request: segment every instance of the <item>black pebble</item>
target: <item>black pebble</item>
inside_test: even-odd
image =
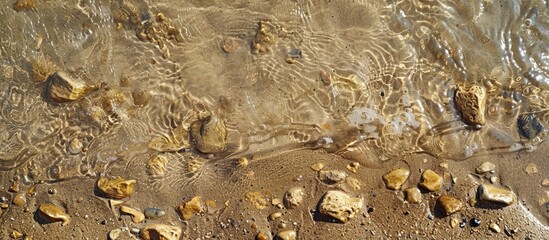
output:
[[[472,218],[469,223],[470,223],[471,228],[472,227],[476,227],[480,226],[481,222],[481,220],[476,218]]]

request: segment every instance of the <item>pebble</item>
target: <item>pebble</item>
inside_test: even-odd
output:
[[[205,153],[218,153],[224,151],[227,143],[227,128],[224,121],[216,115],[212,115],[202,120],[196,121],[191,125],[191,135],[196,147],[200,152]]]
[[[37,3],[33,0],[17,0],[14,5],[14,9],[19,12],[20,11],[26,10],[30,10],[36,8]]]
[[[444,212],[445,215],[448,216],[456,212],[460,211],[463,207],[463,202],[460,200],[450,196],[446,195],[443,195],[438,198],[437,202],[441,208]]]
[[[252,42],[251,49],[252,47],[252,53],[257,54],[264,54],[270,52],[270,48],[275,42],[275,35],[271,32],[273,27],[267,21],[261,20],[260,19],[258,26],[258,30]]]
[[[361,184],[360,180],[357,179],[352,177],[347,177],[346,179],[346,183],[352,188],[356,191],[360,190],[361,188]]]
[[[109,232],[108,236],[109,240],[115,240],[120,236],[121,232],[121,230],[117,228],[118,229],[114,229]]]
[[[158,208],[145,208],[144,210],[144,214],[146,218],[151,219],[156,219],[161,217],[165,215],[167,213],[163,210]]]
[[[19,192],[20,188],[19,190],[19,183],[15,181],[13,181],[9,189],[10,192],[14,192],[15,193]]]
[[[357,162],[353,162],[347,165],[346,166],[347,170],[348,170],[353,173],[357,173],[358,170],[360,166],[361,165]]]
[[[486,100],[486,89],[481,86],[472,86],[467,88],[463,86],[458,86],[456,90],[454,99],[455,105],[457,109],[461,114],[465,122],[470,125],[477,126],[482,126],[486,124],[485,116]]]
[[[249,165],[249,161],[248,158],[245,157],[241,157],[237,159],[237,163],[239,167],[245,167]]]
[[[319,207],[319,212],[324,215],[332,217],[338,220],[343,223],[345,223],[354,217],[359,214],[364,204],[364,198],[356,198],[350,197],[347,193],[337,190],[330,190],[325,193],[321,200]]]
[[[317,172],[318,172],[324,168],[326,166],[323,163],[319,162],[317,163],[316,163],[312,165],[311,164],[311,169]]]
[[[480,201],[491,203],[502,204],[507,206],[513,204],[517,199],[515,193],[510,190],[490,184],[483,184],[478,187],[478,192],[477,196],[480,196]]]
[[[168,159],[165,156],[161,155],[155,155],[148,160],[146,166],[149,174],[155,176],[162,176],[166,174]]]
[[[81,153],[84,146],[83,146],[82,142],[80,142],[77,138],[73,138],[69,143],[67,147],[67,151],[71,154],[75,155]]]
[[[530,114],[521,114],[517,119],[517,125],[520,135],[528,139],[532,139],[539,135],[543,130],[544,128],[539,119],[532,113]]]
[[[285,231],[281,231],[276,234],[276,239],[283,240],[296,240],[297,238],[297,234],[295,230],[283,230]]]
[[[263,232],[259,232],[256,236],[256,238],[254,239],[259,240],[269,240],[271,239],[270,236]]]
[[[136,223],[140,223],[144,221],[145,217],[145,215],[139,211],[133,208],[123,205],[120,209],[121,212],[124,213],[131,215],[132,222]]]
[[[525,168],[524,170],[527,174],[532,175],[538,173],[538,169],[537,165],[533,163],[529,163]]]
[[[130,231],[130,233],[138,235],[136,234],[138,234],[142,231],[141,230],[137,228],[131,228]]]
[[[6,202],[2,202],[1,204],[0,202],[0,209],[7,209],[9,206],[10,205]]]
[[[127,180],[120,177],[115,178],[111,179],[108,179],[104,177],[100,177],[97,183],[98,189],[109,198],[116,199],[120,199],[125,198],[129,196],[133,193],[135,185],[136,185],[136,180]]]
[[[451,217],[450,222],[450,226],[453,228],[457,227],[460,223],[460,219],[454,215],[454,216]]]
[[[489,179],[492,184],[494,184],[498,182],[498,177],[496,176],[491,176],[493,177],[489,177],[491,178]]]
[[[400,169],[395,169],[391,171],[384,175],[383,176],[382,178],[387,188],[391,190],[399,190],[405,182],[406,182],[410,175],[410,171],[408,169],[398,168]]]
[[[481,220],[477,218],[472,218],[469,222],[471,227],[476,227],[480,226],[481,222]]]
[[[272,214],[269,216],[270,221],[271,220],[272,221],[276,219],[281,217],[282,215],[282,213],[280,212],[276,212]]]
[[[423,172],[421,179],[421,183],[419,185],[424,189],[428,191],[433,192],[440,190],[443,181],[441,176],[432,170],[428,169]]]
[[[226,37],[222,40],[222,44],[221,46],[222,50],[226,53],[232,53],[239,49],[239,40],[233,37]]]
[[[45,203],[47,204],[42,204],[39,208],[39,212],[44,219],[49,221],[52,222],[56,222],[60,221],[62,222],[62,226],[67,226],[70,222],[70,216],[62,209],[53,204],[49,203]]]
[[[16,230],[13,230],[11,234],[10,233],[10,237],[14,239],[18,239],[23,237],[23,234],[20,232]]]
[[[205,205],[200,196],[195,196],[189,201],[183,204],[178,207],[178,210],[180,214],[184,220],[188,220],[194,215],[200,213],[204,213],[206,209]]]
[[[404,192],[405,192],[405,198],[407,202],[412,203],[421,203],[422,199],[422,196],[420,190],[416,187],[409,187],[411,188],[407,188]]]
[[[476,168],[476,172],[479,174],[483,174],[489,172],[494,171],[496,166],[491,162],[484,162]]]
[[[13,204],[17,206],[23,206],[27,204],[27,200],[25,194],[23,193],[17,193],[14,197],[12,201]]]
[[[345,180],[348,175],[344,171],[336,170],[320,170],[318,176],[320,181],[326,184],[332,185],[333,184],[339,183]]]
[[[180,239],[182,232],[182,231],[179,227],[163,224],[151,224],[142,229],[141,233],[141,237],[145,240],[176,240]]]
[[[489,227],[489,229],[495,233],[500,233],[501,231],[501,229],[498,224],[494,223],[491,223]]]
[[[286,208],[291,209],[298,207],[303,201],[305,196],[305,190],[301,187],[293,187],[289,189],[288,189],[284,195],[283,201]]]
[[[92,92],[98,89],[87,85],[82,81],[71,78],[68,74],[62,71],[58,71],[49,77],[50,83],[48,88],[49,96],[53,101],[61,103],[62,102],[66,102],[75,101],[80,99]]]
[[[542,179],[541,186],[545,187],[549,187],[549,179],[544,179],[543,181]]]

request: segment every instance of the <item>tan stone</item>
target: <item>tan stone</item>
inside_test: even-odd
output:
[[[166,170],[167,163],[168,165],[168,160],[165,156],[161,155],[155,155],[148,160],[146,166],[149,174],[157,176],[161,176],[165,175],[167,168]]]
[[[399,190],[402,186],[407,180],[409,178],[410,172],[408,169],[398,168],[400,169],[395,169],[384,175],[382,178],[387,188],[393,190]]]
[[[58,71],[49,77],[50,82],[49,89],[49,95],[52,100],[56,102],[66,102],[75,101],[80,99],[98,89],[95,87],[89,86],[82,81],[74,79],[69,76],[64,72]]]
[[[108,179],[104,177],[100,177],[97,183],[98,189],[109,198],[116,199],[121,199],[130,196],[133,192],[136,184],[136,180],[127,180],[120,177],[115,178],[111,179]]]
[[[514,192],[508,189],[500,187],[490,184],[483,184],[478,187],[478,196],[480,196],[479,200],[485,203],[493,203],[506,205],[510,205],[516,202],[517,198]]]
[[[532,175],[538,173],[538,169],[537,165],[533,163],[529,163],[525,168],[524,170],[527,174]]]
[[[191,135],[196,147],[200,152],[205,153],[218,153],[224,151],[226,147],[227,141],[227,129],[225,124],[223,120],[217,116],[213,115],[201,120],[195,121],[191,126]]]
[[[351,197],[347,193],[337,190],[330,190],[324,194],[319,205],[319,212],[324,215],[332,217],[338,220],[343,223],[345,223],[359,214],[364,204],[364,199]]]
[[[14,197],[12,201],[13,204],[17,206],[23,206],[27,204],[27,201],[25,193],[17,193]]]
[[[346,182],[353,190],[357,191],[361,189],[361,184],[360,180],[357,179],[352,177],[348,177],[346,178]]]
[[[201,213],[205,213],[206,207],[200,196],[196,196],[189,201],[183,204],[178,207],[178,210],[180,214],[184,220],[189,220],[193,215]]]
[[[318,172],[319,180],[322,182],[326,184],[334,184],[339,183],[345,180],[348,175],[344,172],[339,170],[321,170]]]
[[[422,196],[420,190],[416,187],[410,187],[412,188],[408,188],[404,191],[405,193],[405,197],[407,202],[412,203],[420,203],[422,200]]]
[[[496,166],[491,162],[484,162],[476,168],[476,172],[479,174],[482,174],[487,172],[494,171]]]
[[[303,188],[299,187],[293,187],[289,189],[288,189],[285,194],[283,199],[284,203],[284,204],[288,209],[292,209],[297,207],[303,202],[305,195],[305,191]]]
[[[447,195],[443,195],[438,198],[437,203],[441,208],[444,212],[445,215],[448,216],[452,214],[461,210],[462,210],[463,206],[463,202],[460,200],[456,198]]]
[[[232,53],[238,50],[240,44],[238,39],[231,37],[225,37],[222,41],[222,42],[221,46],[223,51],[226,53]]]
[[[317,172],[323,169],[326,166],[321,162],[317,162],[319,163],[316,163],[312,165],[311,164],[311,169]]]
[[[273,27],[268,22],[261,20],[258,25],[258,30],[252,42],[252,52],[256,54],[258,53],[260,54],[264,54],[270,52],[270,48],[275,42],[275,36],[276,35],[271,32]]]
[[[467,88],[463,86],[459,86],[456,91],[454,99],[456,108],[461,114],[465,122],[470,125],[478,126],[482,126],[486,124],[485,116],[486,100],[486,89],[481,86],[474,86]]]
[[[70,217],[64,210],[59,207],[55,205],[50,203],[45,203],[47,204],[42,204],[39,208],[39,213],[44,219],[49,221],[52,222],[56,222],[60,221],[62,222],[62,226],[67,226],[70,222]]]
[[[121,212],[124,213],[131,215],[132,222],[136,223],[140,223],[144,221],[145,217],[145,216],[142,212],[127,206],[123,205],[120,209]]]
[[[176,240],[180,239],[182,232],[181,228],[174,226],[163,224],[151,224],[142,229],[141,233],[141,237],[145,240]]]
[[[429,169],[428,169],[423,172],[422,176],[422,180],[420,184],[421,187],[426,190],[432,192],[440,190],[443,180],[441,176],[435,172]]]
[[[361,165],[357,162],[353,162],[347,165],[346,166],[347,170],[348,170],[353,173],[357,173],[358,170],[360,166]]]
[[[296,240],[297,238],[297,234],[295,230],[285,230],[278,232],[276,235],[276,239],[283,240]]]

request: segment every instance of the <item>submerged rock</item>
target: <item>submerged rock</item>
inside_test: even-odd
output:
[[[48,94],[51,99],[56,102],[66,102],[75,101],[80,99],[92,92],[98,89],[88,85],[82,81],[72,78],[66,73],[61,71],[58,71],[49,77],[49,85]]]
[[[233,37],[225,37],[222,41],[221,47],[224,52],[227,53],[232,53],[238,50],[239,46],[239,40]]]
[[[382,177],[383,180],[387,188],[393,190],[399,190],[401,187],[407,180],[411,172],[407,169],[399,168],[400,169],[395,169],[389,172]]]
[[[64,226],[68,225],[70,221],[70,217],[64,210],[59,207],[55,205],[50,203],[46,203],[41,205],[38,210],[41,217],[51,222],[56,222],[60,221],[62,222],[62,226]]]
[[[165,156],[161,155],[155,155],[148,160],[146,165],[148,173],[154,176],[161,176],[165,175],[167,166],[168,160]]]
[[[518,116],[517,123],[518,130],[520,134],[520,135],[528,139],[532,139],[539,135],[543,130],[544,128],[539,119],[532,113],[528,114],[522,114]]]
[[[485,117],[486,97],[486,89],[481,86],[474,86],[467,88],[463,86],[459,86],[456,91],[454,99],[456,108],[461,114],[464,120],[467,124],[472,125],[476,127],[483,127],[486,123]]]
[[[180,239],[182,232],[182,231],[179,227],[163,224],[151,224],[142,229],[141,233],[141,237],[145,240],[176,240]]]
[[[292,209],[298,207],[303,201],[305,194],[304,189],[301,187],[294,187],[287,190],[283,198],[284,204],[288,209]]]
[[[263,20],[261,20],[258,25],[258,30],[252,42],[252,52],[255,53],[264,54],[270,52],[270,48],[275,42],[275,34],[272,33],[272,28],[269,24],[269,23]]]
[[[350,197],[347,193],[340,191],[336,190],[332,190],[325,193],[320,202],[319,207],[319,212],[324,215],[332,217],[338,220],[343,223],[345,223],[354,217],[359,214],[364,204],[364,198],[356,198]]]
[[[108,179],[104,177],[100,177],[97,183],[98,189],[109,198],[116,199],[121,199],[130,196],[133,192],[136,184],[136,180],[127,180],[119,177],[112,179]]]
[[[179,206],[177,209],[180,214],[184,220],[188,220],[194,215],[200,213],[204,213],[206,207],[200,196],[196,196],[189,201]]]
[[[448,216],[456,212],[460,211],[463,207],[463,202],[460,200],[456,198],[447,195],[443,195],[438,198],[437,203],[441,208],[446,216]]]
[[[513,204],[517,199],[515,193],[508,189],[489,184],[483,184],[478,187],[477,193],[477,197],[478,195],[480,201],[486,203],[490,203],[501,204],[507,206]]]
[[[422,188],[428,191],[432,192],[440,190],[443,180],[441,176],[432,170],[428,169],[423,172],[420,185]]]
[[[205,153],[218,153],[224,151],[226,146],[227,140],[227,129],[225,124],[223,120],[217,116],[213,115],[202,120],[196,121],[191,125],[191,134],[197,148],[200,152]]]

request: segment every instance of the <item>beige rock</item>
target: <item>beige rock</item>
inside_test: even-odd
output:
[[[241,157],[237,159],[237,162],[238,166],[243,167],[245,167],[249,165],[249,161],[248,158],[244,157]]]
[[[285,231],[281,231],[276,234],[276,239],[279,240],[296,240],[297,238],[297,234],[295,230],[283,230]]]
[[[231,37],[225,37],[222,41],[222,42],[221,46],[223,51],[226,53],[232,53],[238,50],[240,44],[238,39]]]
[[[184,220],[189,220],[193,215],[201,213],[205,213],[206,207],[200,196],[196,196],[189,201],[183,204],[178,207],[178,210],[180,214]]]
[[[72,78],[66,73],[61,71],[58,71],[49,77],[50,82],[48,91],[51,99],[56,102],[66,102],[75,101],[80,99],[98,89],[95,87],[89,86],[83,82]]]
[[[500,233],[501,231],[501,229],[498,224],[494,223],[491,223],[489,226],[490,230],[494,232],[495,233]]]
[[[27,201],[25,193],[17,193],[14,197],[12,201],[13,204],[17,206],[23,206],[27,204]]]
[[[67,226],[70,222],[70,217],[64,210],[59,207],[55,205],[50,203],[45,203],[47,204],[42,204],[39,208],[39,212],[40,216],[47,220],[51,222],[56,222],[60,221],[62,222],[62,226]]]
[[[348,170],[353,173],[357,173],[358,170],[360,166],[361,165],[357,162],[353,162],[347,165],[346,166],[347,170]]]
[[[485,116],[486,100],[486,89],[481,86],[474,86],[467,88],[463,86],[459,86],[456,91],[454,99],[456,108],[461,114],[465,122],[470,125],[478,126],[482,126],[486,124]]]
[[[339,170],[320,170],[318,174],[319,178],[320,181],[326,184],[334,184],[339,183],[345,180],[348,175],[344,172]]]
[[[478,191],[477,195],[480,196],[479,200],[485,203],[493,203],[506,205],[510,205],[516,202],[517,198],[514,192],[510,190],[490,184],[483,184],[478,187]]]
[[[180,239],[182,232],[182,231],[179,227],[163,224],[151,224],[142,229],[141,233],[141,237],[145,240],[176,240]]]
[[[226,147],[227,141],[227,129],[224,121],[220,118],[214,115],[213,115],[201,120],[195,121],[191,126],[191,135],[194,141],[195,145],[200,152],[207,153],[218,153],[224,151]]]
[[[317,172],[323,169],[326,166],[321,162],[317,162],[319,163],[316,163],[312,165],[311,164],[311,169]]]
[[[332,217],[338,220],[343,223],[345,223],[354,217],[359,214],[364,204],[364,198],[356,198],[350,197],[347,193],[337,190],[330,190],[324,194],[319,205],[319,212],[324,215]]]
[[[114,240],[118,239],[121,233],[121,229],[117,229],[119,228],[115,229],[114,229],[109,232],[108,237],[109,240]]]
[[[256,54],[258,53],[260,54],[264,54],[270,52],[270,48],[275,42],[275,36],[276,35],[271,32],[273,27],[268,22],[261,20],[258,25],[258,30],[252,42],[252,52]]]
[[[18,239],[24,236],[23,235],[21,232],[20,232],[16,230],[13,230],[11,234],[10,233],[10,237],[14,239]]]
[[[259,232],[256,236],[256,238],[254,239],[259,240],[269,240],[271,239],[270,235],[267,234],[263,232]]]
[[[382,178],[387,188],[393,190],[399,190],[402,186],[407,180],[409,178],[410,172],[408,169],[398,168],[400,169],[395,169],[384,175]]]
[[[532,175],[538,173],[538,169],[537,165],[533,163],[529,163],[525,168],[524,170],[527,174]]]
[[[161,155],[155,155],[148,160],[146,166],[149,174],[156,176],[161,176],[165,175],[167,168],[168,160],[165,156]]]
[[[482,174],[487,172],[494,171],[496,166],[491,162],[484,162],[476,168],[476,172],[479,174]]]
[[[428,169],[423,172],[422,176],[422,180],[420,184],[421,187],[426,190],[432,192],[440,190],[443,180],[441,176],[435,172],[429,169]]]
[[[281,217],[282,215],[282,213],[280,212],[276,212],[272,214],[269,216],[270,221],[271,220],[272,221],[276,219]]]
[[[288,189],[285,194],[283,199],[284,203],[284,204],[288,209],[292,209],[297,207],[303,202],[305,195],[305,191],[303,188],[299,187],[293,187],[289,189]]]
[[[460,222],[460,217],[459,219],[456,215],[452,215],[454,216],[451,216],[450,221],[450,225],[453,229],[454,228],[458,226]]]
[[[541,183],[541,186],[545,187],[549,187],[549,179],[543,179]]]
[[[405,192],[405,197],[407,202],[412,203],[421,203],[422,199],[422,196],[420,190],[416,187],[409,187],[411,188],[407,188],[404,192]]]
[[[67,151],[71,154],[75,155],[81,153],[84,146],[83,145],[81,141],[76,138],[73,138],[69,143],[67,147]]]
[[[127,180],[120,177],[115,178],[111,179],[108,179],[104,177],[100,177],[97,183],[98,189],[109,198],[116,199],[121,199],[130,196],[133,192],[136,184],[136,180]]]
[[[132,222],[136,223],[140,223],[144,221],[145,217],[145,216],[142,212],[127,206],[123,205],[122,207],[121,205],[120,211],[123,213],[131,215]]]
[[[352,177],[348,177],[346,178],[346,182],[353,190],[357,191],[361,189],[361,184],[360,180],[357,179]]]
[[[438,198],[437,203],[441,208],[444,212],[445,215],[448,216],[452,214],[461,210],[462,210],[463,206],[463,202],[460,200],[450,196],[447,195],[443,195]]]

